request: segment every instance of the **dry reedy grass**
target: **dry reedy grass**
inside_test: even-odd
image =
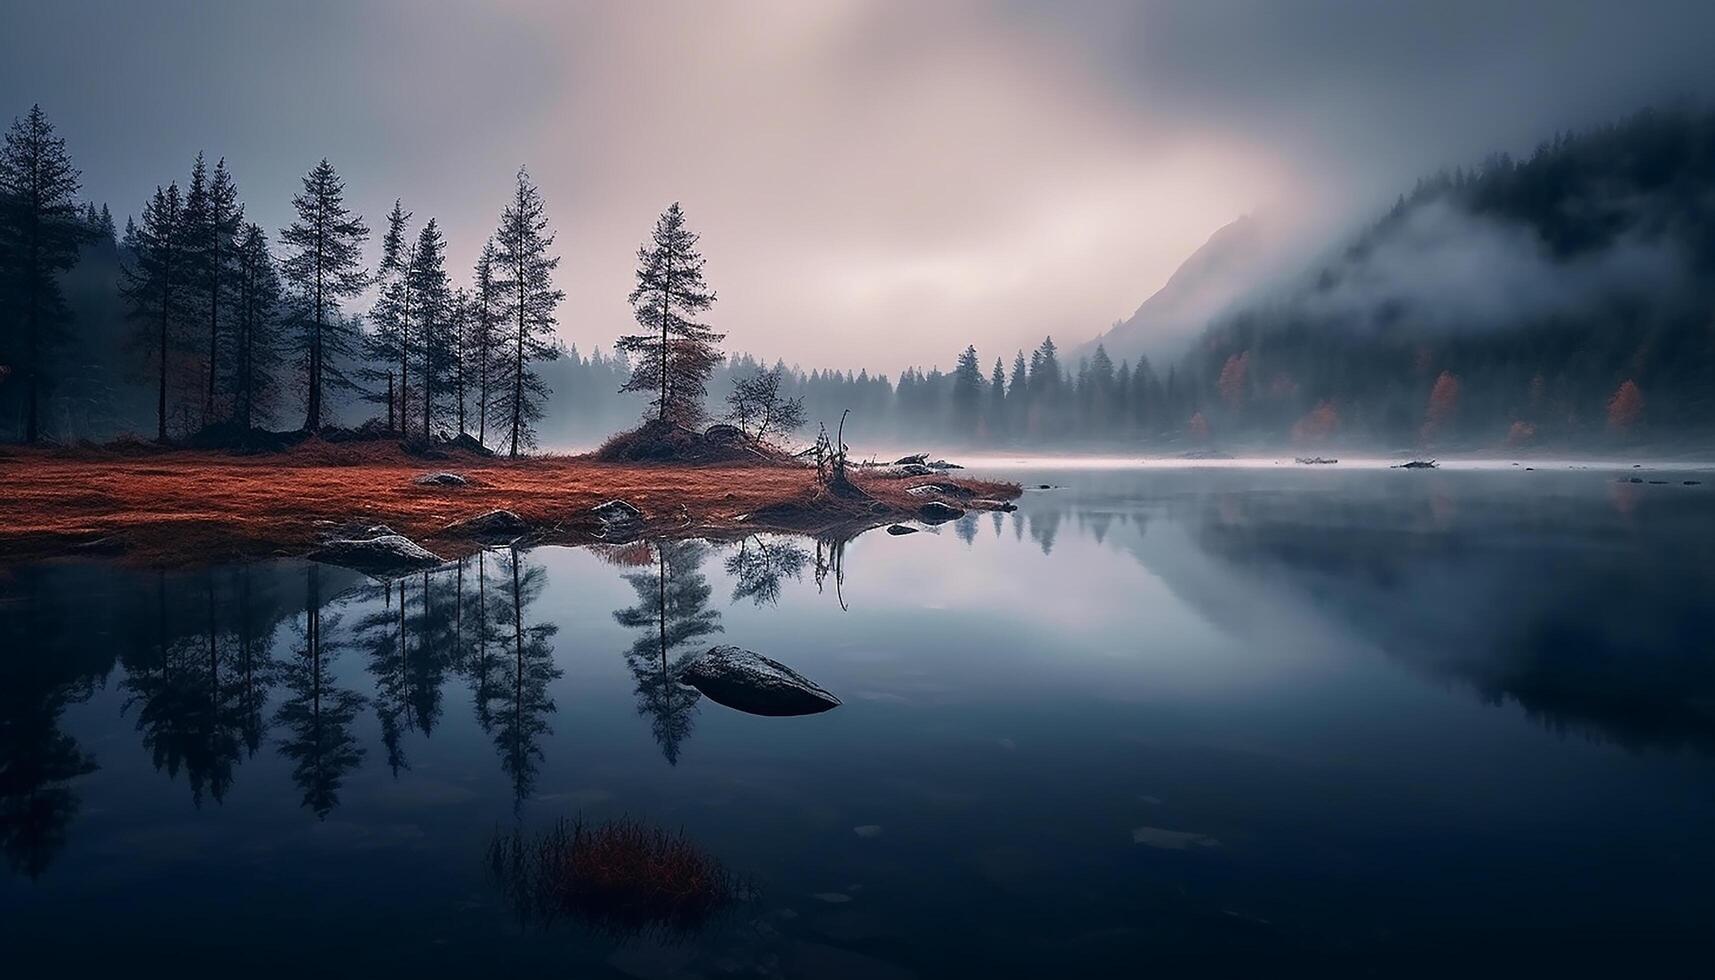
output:
[[[513,511],[544,531],[543,539],[576,543],[598,540],[587,510],[610,499],[623,498],[644,511],[643,536],[737,533],[758,530],[812,530],[839,522],[880,521],[912,513],[924,502],[904,492],[920,481],[875,479],[853,472],[862,497],[827,495],[810,467],[605,463],[588,456],[535,456],[514,460],[454,452],[448,460],[424,460],[408,455],[394,442],[328,443],[312,439],[286,452],[247,456],[192,450],[133,451],[12,449],[0,462],[0,559],[107,550],[154,563],[183,563],[269,555],[301,554],[313,547],[326,522],[375,521],[451,555],[468,546],[449,537],[447,525],[497,507]],[[959,482],[981,497],[1015,497],[1017,486],[937,477],[938,482]],[[415,485],[417,475],[444,470],[465,475],[471,485],[455,488]]]

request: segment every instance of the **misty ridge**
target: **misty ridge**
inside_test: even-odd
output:
[[[783,397],[802,400],[808,431],[850,409],[857,450],[932,441],[949,447],[1157,452],[1364,448],[1393,452],[1678,450],[1715,429],[1715,111],[1679,107],[1644,111],[1611,127],[1554,137],[1521,161],[1497,154],[1477,166],[1424,178],[1373,224],[1332,244],[1316,244],[1250,217],[1223,229],[1130,319],[1099,336],[1061,333],[1031,351],[958,351],[951,369],[910,367],[895,378],[861,369],[803,369],[760,354],[728,353],[707,368],[708,406],[688,423],[713,423],[736,383],[773,371]],[[23,364],[38,356],[45,390],[38,426],[54,441],[99,440],[160,429],[161,439],[192,437],[209,417],[216,377],[237,367],[176,353],[169,382],[148,376],[162,361],[140,353],[124,283],[137,261],[135,235],[119,236],[110,206],[84,202],[73,217],[82,229],[75,258],[54,276],[65,296],[64,341],[33,353],[16,317],[7,317],[0,347],[0,426],[22,439],[28,427]],[[637,367],[624,352],[567,348],[549,332],[532,340],[529,435],[549,447],[586,447],[636,423],[650,410],[644,395],[622,392]],[[378,317],[329,307],[325,405],[312,414],[334,424],[393,423],[392,360],[407,377],[409,360]],[[283,335],[301,327],[302,300],[264,282],[276,312],[250,328],[278,362],[255,370],[255,424],[275,424],[298,412],[285,404],[309,395],[291,377],[308,353]],[[463,418],[466,380],[455,354],[427,374],[451,400],[420,420],[445,437],[477,427]],[[480,270],[467,288],[432,275],[443,327],[477,323]],[[214,338],[239,329],[236,321],[188,305],[171,313]],[[170,384],[176,414],[167,419],[156,395]],[[713,323],[742,345],[744,324],[719,321]],[[9,270],[9,301],[17,301],[23,277]],[[445,250],[436,232],[424,230],[431,255]]]

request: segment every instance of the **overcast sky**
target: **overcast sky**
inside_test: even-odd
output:
[[[516,168],[526,163],[544,189],[560,252],[561,334],[586,349],[628,330],[633,255],[658,211],[677,199],[700,234],[718,301],[709,320],[729,335],[728,346],[815,367],[947,366],[968,341],[989,361],[1052,333],[1070,347],[1127,314],[1217,228],[1250,211],[1325,222],[1369,214],[1424,171],[1477,160],[1494,148],[1522,152],[1555,130],[1601,122],[1655,101],[1715,95],[1715,4],[1704,0],[1424,0],[1136,0],[855,0],[700,3],[394,0],[187,3],[0,0],[0,114],[17,116],[39,101],[67,139],[90,200],[109,202],[122,223],[156,184],[185,175],[197,150],[229,159],[253,219],[277,232],[302,173],[324,155],[343,173],[352,202],[377,232],[395,196],[420,219],[439,217],[460,279],[495,222]]]

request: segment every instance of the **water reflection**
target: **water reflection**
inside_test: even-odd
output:
[[[279,751],[293,763],[292,778],[301,793],[302,804],[323,819],[339,804],[339,790],[346,775],[360,763],[365,754],[352,731],[354,720],[366,701],[361,694],[338,687],[331,676],[333,662],[346,645],[339,640],[341,616],[323,612],[322,566],[311,564],[305,569],[306,585],[303,617],[292,622],[293,651],[282,666],[282,681],[287,694],[274,719],[283,730]]]
[[[1002,553],[1018,563],[1038,552],[1057,563],[1039,586],[1044,609],[1088,594],[1090,549],[1134,561],[1214,629],[1256,648],[1284,640],[1280,607],[1437,681],[1451,680],[1489,703],[1514,704],[1549,727],[1610,740],[1637,751],[1684,749],[1715,754],[1714,571],[1700,551],[1715,529],[1707,497],[1641,490],[1623,511],[1611,506],[1608,487],[1553,486],[1529,496],[1449,476],[1262,489],[1201,474],[1034,494],[1017,514],[967,515],[952,526],[961,547],[916,559],[937,541],[754,536],[735,542],[638,542],[601,551],[610,568],[586,563],[591,582],[617,575],[634,598],[604,625],[582,623],[579,637],[629,630],[623,657],[635,708],[667,763],[678,765],[696,724],[700,694],[678,681],[686,663],[726,630],[716,585],[742,643],[759,616],[806,616],[810,584],[846,603],[848,552],[882,568],[866,585],[876,617],[928,617],[909,586],[891,580],[929,560],[948,563],[933,575],[978,577]],[[193,805],[222,804],[268,745],[285,761],[297,804],[325,819],[356,771],[382,763],[398,779],[468,709],[517,805],[535,795],[547,761],[568,650],[555,650],[565,608],[548,601],[550,553],[500,548],[390,583],[300,561],[158,573],[83,561],[17,568],[0,592],[0,846],[12,871],[33,878],[51,869],[80,812],[80,781],[116,757],[110,743],[91,742],[67,715],[106,688],[131,738],[182,802],[181,775]],[[1082,610],[1080,627],[1133,639],[1147,618],[1123,602]],[[1000,607],[975,590],[955,597],[997,621],[1030,623],[1033,610]]]
[[[707,607],[713,591],[700,569],[711,548],[702,541],[663,541],[652,544],[653,560],[647,562],[646,569],[625,573],[623,577],[636,593],[637,605],[614,611],[614,619],[623,627],[636,631],[636,638],[623,655],[635,681],[637,712],[650,718],[652,734],[667,762],[677,764],[682,744],[692,731],[699,693],[678,682],[686,663],[707,649],[696,641],[723,630],[720,612]]]

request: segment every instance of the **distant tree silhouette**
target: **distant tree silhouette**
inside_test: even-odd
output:
[[[694,425],[702,419],[707,382],[721,356],[718,345],[725,337],[692,318],[708,310],[717,298],[702,279],[705,261],[696,248],[699,236],[687,228],[681,206],[676,202],[658,217],[649,242],[638,249],[635,287],[629,297],[636,321],[646,332],[619,337],[616,348],[635,357],[632,376],[620,390],[653,392],[657,421]]]
[[[474,269],[470,329],[467,339],[467,347],[462,359],[471,375],[471,383],[475,386],[477,433],[479,443],[486,445],[488,425],[496,404],[494,396],[497,374],[501,369],[501,352],[498,347],[502,300],[496,266],[498,251],[491,236],[484,244]]]
[[[371,312],[363,344],[366,362],[361,377],[372,386],[366,398],[373,403],[386,398],[390,428],[403,432],[409,429],[407,418],[411,376],[412,282],[409,273],[415,263],[415,243],[410,237],[407,225],[413,213],[404,209],[397,198],[387,218],[387,229],[382,238],[382,257],[376,271],[377,297]],[[383,381],[390,382],[386,391],[380,387]],[[395,364],[398,370],[396,376],[391,369]]]
[[[512,456],[535,444],[535,423],[543,417],[543,403],[551,391],[534,368],[534,363],[558,358],[554,310],[565,294],[552,285],[552,275],[560,259],[549,254],[555,238],[550,234],[542,195],[523,167],[519,169],[513,196],[504,211],[494,238],[496,249],[493,264],[499,272],[498,292],[501,299],[500,331],[495,345],[505,360],[504,376],[497,390],[495,409],[503,421]]]
[[[281,266],[285,279],[296,290],[301,309],[298,347],[306,392],[305,431],[320,430],[326,416],[327,389],[346,383],[337,361],[353,353],[353,326],[339,315],[339,300],[359,294],[369,282],[362,264],[361,247],[370,232],[360,216],[352,214],[345,205],[343,182],[325,157],[302,179],[303,191],[291,200],[297,219],[281,233],[281,244],[291,250]]]
[[[158,442],[168,439],[168,376],[184,311],[185,247],[183,241],[183,206],[176,182],[163,191],[159,186],[143,211],[141,224],[128,226],[125,245],[132,261],[124,267],[122,291],[129,303],[131,320],[138,326],[137,345],[154,364],[157,378],[156,418]]]
[[[257,224],[248,224],[236,248],[235,289],[233,319],[233,357],[232,390],[235,423],[246,434],[262,420],[271,417],[271,409],[280,384],[279,372],[281,353],[280,321],[282,302],[282,287],[277,267],[271,254],[265,232]]]
[[[72,166],[64,144],[38,104],[23,118],[14,120],[0,149],[0,364],[19,375],[24,387],[24,441],[33,443],[41,436],[41,403],[53,381],[49,374],[51,352],[67,340],[70,317],[58,276],[76,264],[79,245],[91,235],[75,204],[81,175]]]
[[[184,213],[188,298],[206,322],[208,338],[202,420],[204,426],[219,422],[217,398],[222,364],[220,350],[223,294],[229,296],[236,273],[235,262],[240,236],[245,226],[243,205],[238,199],[238,191],[222,157],[217,163],[211,178],[207,176],[203,153],[198,152],[185,198]]]

